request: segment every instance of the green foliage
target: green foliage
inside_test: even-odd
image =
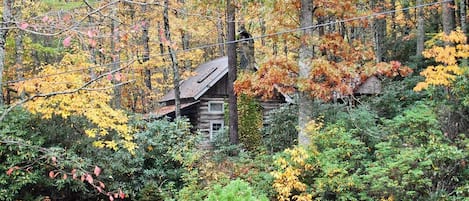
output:
[[[79,199],[83,194],[75,193],[79,191],[89,193],[92,188],[87,189],[86,184],[80,181],[68,179],[52,179],[46,176],[48,172],[54,171],[54,177],[63,178],[74,167],[77,171],[77,176],[81,176],[87,169],[90,165],[90,161],[80,157],[70,150],[65,149],[55,142],[60,141],[55,137],[62,131],[73,136],[73,128],[65,126],[60,126],[61,119],[54,118],[50,120],[43,120],[36,116],[26,112],[20,108],[8,114],[7,118],[2,122],[0,122],[1,128],[0,134],[2,147],[0,145],[0,157],[4,162],[0,167],[0,172],[5,172],[8,174],[0,174],[1,180],[0,184],[1,188],[0,196],[1,200],[14,200],[18,199],[31,200],[38,199],[44,196],[71,197]],[[43,133],[49,134],[48,139]],[[49,125],[58,125],[56,127]],[[61,140],[65,141],[66,137]]]
[[[150,122],[142,122],[141,125],[144,129],[135,135],[136,137],[135,141],[139,146],[134,155],[124,150],[122,150],[112,153],[104,153],[100,150],[92,155],[101,155],[102,157],[100,161],[103,168],[108,168],[108,173],[113,176],[108,182],[114,186],[123,188],[133,199],[152,200],[170,199],[176,196],[174,191],[181,189],[183,184],[182,176],[187,173],[188,169],[200,156],[196,150],[196,146],[198,141],[198,135],[190,133],[190,123],[185,119],[176,119],[174,122],[164,119]],[[111,158],[106,158],[106,155],[111,155]]]
[[[441,131],[440,124],[437,116],[430,107],[422,103],[416,103],[392,119],[378,120],[377,112],[369,111],[365,105],[351,110],[349,114],[338,114],[339,119],[333,123],[324,124],[320,121],[312,121],[307,128],[312,138],[312,146],[303,151],[299,148],[291,149],[279,154],[275,163],[276,170],[272,173],[275,178],[273,186],[277,192],[279,200],[287,200],[293,197],[326,200],[377,200],[381,199],[402,200],[463,200],[467,193],[462,189],[467,189],[467,181],[468,175],[466,163],[468,157],[467,146],[460,146],[468,143],[464,134],[459,137],[456,144]]]
[[[448,199],[459,200],[463,199],[454,195],[454,190],[465,184],[468,176],[464,163],[468,156],[467,151],[466,152],[451,144],[441,132],[436,116],[431,109],[424,105],[417,105],[403,112],[403,114],[385,122],[385,126],[389,132],[388,139],[376,145],[376,160],[369,165],[368,172],[364,177],[370,186],[369,194],[375,196],[384,196],[393,197],[397,200],[413,200],[417,199],[434,200]]]
[[[231,155],[233,154],[231,153],[238,153],[241,149],[242,148],[240,144],[236,145],[231,144],[230,140],[229,139],[229,130],[227,129],[222,129],[216,135],[211,143],[213,147],[213,159],[216,161],[220,161]]]
[[[108,149],[100,149],[91,145],[94,140],[83,135],[77,125],[86,125],[87,121],[82,118],[71,118],[65,119],[55,116],[48,120],[37,118],[21,110],[14,110],[4,121],[0,122],[1,127],[0,134],[1,138],[0,155],[2,162],[0,166],[0,171],[8,174],[0,174],[0,200],[34,200],[46,196],[53,198],[61,197],[70,200],[79,200],[102,199],[108,196],[99,193],[98,189],[87,184],[87,180],[83,182],[78,179],[85,174],[93,174],[96,186],[98,181],[105,185],[104,192],[122,190],[128,198],[147,200],[167,200],[175,197],[178,190],[183,186],[182,177],[199,157],[200,153],[196,151],[197,135],[190,132],[190,126],[187,120],[179,119],[174,122],[166,120],[160,120],[152,122],[138,122],[138,126],[144,129],[135,135],[135,139],[139,146],[134,155],[123,149],[116,151]],[[98,167],[103,171],[99,176],[92,173],[94,167]],[[54,170],[54,180],[44,175]],[[78,180],[72,179],[73,174],[77,176]],[[111,139],[113,135],[106,136]]]
[[[262,137],[261,130],[263,121],[263,117],[261,107],[259,103],[253,98],[243,94],[238,97],[238,105],[239,127],[238,131],[239,139],[240,143],[248,150],[252,151],[257,149],[261,146],[262,142]]]
[[[425,99],[426,95],[425,93],[414,93],[413,88],[422,78],[418,76],[408,77],[401,80],[387,80],[383,81],[383,85],[382,94],[376,97],[372,97],[368,102],[373,110],[377,111],[379,116],[387,118],[392,118],[397,115],[404,111],[407,107],[413,104],[417,101]]]
[[[361,192],[363,187],[361,184],[360,175],[363,174],[363,162],[365,161],[368,151],[364,143],[357,138],[352,133],[348,132],[342,127],[335,125],[330,125],[317,135],[313,135],[312,140],[314,142],[312,149],[321,153],[316,156],[320,169],[317,172],[318,175],[314,183],[316,187],[315,192],[320,198],[327,199],[336,198],[340,200],[349,200],[355,197],[357,192]]]
[[[201,176],[198,169],[193,169],[189,172],[186,172],[186,173],[182,175],[183,180],[185,184],[183,188],[178,192],[177,196],[178,200],[185,201],[202,201],[207,195],[207,190],[204,185],[200,183]]]
[[[37,147],[41,146],[44,141],[44,139],[38,135],[37,131],[29,129],[36,123],[33,116],[23,110],[19,109],[11,112],[4,121],[0,122],[0,161],[3,161],[0,165],[0,200],[16,200],[22,189],[29,184],[35,183],[41,177],[40,172],[36,171],[31,172],[19,170],[21,164],[29,164],[36,160],[41,154]],[[9,170],[13,170],[8,174]]]
[[[296,105],[284,105],[278,109],[271,111],[269,115],[271,117],[266,121],[267,126],[263,129],[263,141],[264,145],[269,152],[273,153],[278,152],[291,147],[297,143],[298,133],[296,127],[298,124],[297,111],[298,109]]]
[[[231,179],[236,178],[248,182],[250,186],[256,194],[264,194],[272,199],[275,195],[272,188],[273,178],[269,173],[271,169],[272,156],[258,151],[254,152],[243,151],[239,151],[237,156],[224,155],[222,158],[220,154],[210,152],[206,154],[206,157],[202,158],[191,171],[184,174],[183,179],[185,184],[184,188],[179,191],[177,200],[202,200],[206,199],[209,192],[213,192],[214,186],[227,186]]]
[[[255,193],[248,183],[244,181],[238,179],[232,181],[227,185],[223,187],[217,184],[212,191],[208,194],[208,198],[204,201],[217,201],[221,200],[226,201],[268,201],[267,197],[264,195]]]
[[[463,75],[459,76],[456,78],[454,86],[453,91],[452,91],[455,97],[456,98],[461,102],[463,106],[468,107],[469,107],[469,87],[467,87],[469,84],[469,67],[466,67],[464,72]]]
[[[80,1],[70,1],[52,0],[42,0],[42,2],[52,9],[57,10],[55,9],[66,10],[70,10],[75,9],[81,6],[83,6],[83,3]],[[96,1],[90,1],[91,5],[92,4]]]

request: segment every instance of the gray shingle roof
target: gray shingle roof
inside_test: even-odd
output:
[[[190,77],[186,80],[183,81],[180,85],[180,99],[188,99],[192,98],[197,101],[201,96],[221,79],[224,75],[228,73],[228,57],[222,57],[217,59],[216,59],[200,65],[194,71],[195,75]],[[172,90],[164,96],[159,102],[164,102],[169,101],[175,99],[174,90]]]

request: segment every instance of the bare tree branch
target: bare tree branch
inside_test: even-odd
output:
[[[85,21],[89,16],[94,14],[96,13],[100,13],[100,11],[110,6],[120,2],[120,0],[116,0],[108,3],[104,5],[89,12],[79,20],[72,25],[53,33],[47,33],[36,31],[34,30],[21,28],[20,22],[11,21],[3,23],[11,23],[16,25],[15,27],[9,26],[11,27],[4,27],[0,28],[0,30],[17,28],[21,30],[32,34],[46,36],[57,36],[64,33],[68,31],[70,31],[77,27]]]

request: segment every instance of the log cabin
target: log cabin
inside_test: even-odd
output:
[[[225,125],[225,108],[227,107],[228,97],[227,85],[228,83],[228,57],[221,57],[198,66],[194,71],[193,75],[180,83],[180,92],[181,116],[186,116],[189,120],[194,130],[198,130],[203,134],[204,138],[202,143],[208,146],[218,131],[222,129]],[[149,118],[161,118],[165,116],[175,118],[175,99],[174,90],[170,90],[158,103],[162,106],[148,115]],[[268,100],[259,99],[263,115],[264,123],[269,117],[269,111],[279,108],[282,104],[289,103],[295,103],[289,95],[277,92],[275,96]],[[355,95],[366,95],[379,94],[381,90],[381,82],[376,76],[372,76],[363,83],[362,83],[354,89]]]
[[[228,57],[221,57],[198,66],[194,71],[193,75],[180,83],[180,92],[181,116],[187,116],[194,129],[200,131],[204,137],[202,141],[207,143],[213,140],[215,134],[225,126],[225,108],[227,108],[228,96],[227,86],[228,82]],[[151,118],[159,118],[166,116],[171,118],[175,118],[175,99],[174,90],[170,90],[159,102],[161,107],[150,114]],[[284,94],[279,93],[270,100],[259,100],[262,110],[264,121],[269,117],[269,111],[278,108],[283,104],[289,102],[293,102],[289,96]]]

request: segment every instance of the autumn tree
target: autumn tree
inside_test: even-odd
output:
[[[311,114],[306,107],[311,106],[310,100],[315,99],[326,101],[345,98],[353,95],[356,88],[370,77],[375,75],[390,76],[406,76],[412,71],[397,61],[386,63],[377,61],[375,51],[368,47],[374,44],[381,44],[384,37],[385,31],[378,38],[378,43],[374,40],[366,40],[375,36],[374,32],[383,30],[376,27],[370,27],[367,16],[372,16],[375,21],[383,20],[379,8],[376,13],[352,1],[339,2],[309,1],[296,1],[284,8],[278,3],[274,3],[271,12],[287,13],[298,17],[299,21],[279,18],[267,21],[277,26],[272,26],[272,30],[280,25],[286,28],[299,31],[280,35],[273,37],[271,45],[275,48],[266,49],[265,47],[255,48],[264,51],[260,55],[272,55],[266,57],[260,65],[260,69],[254,74],[242,74],[237,82],[237,91],[267,98],[272,96],[276,90],[285,93],[290,93],[298,92],[299,116],[299,128],[300,134]],[[280,55],[276,53],[277,42],[281,39],[285,41],[284,54]],[[300,135],[298,141],[303,145],[304,137]],[[299,54],[288,49],[300,48]],[[351,18],[359,18],[356,20],[346,20]],[[360,17],[363,12],[366,16]]]
[[[424,57],[433,59],[439,64],[435,66],[429,66],[419,74],[425,77],[424,81],[420,82],[415,86],[414,91],[421,91],[432,87],[436,87],[440,86],[445,87],[452,88],[454,82],[456,78],[464,73],[466,66],[459,66],[458,61],[469,57],[469,47],[467,44],[467,38],[461,30],[453,31],[448,35],[444,32],[438,34],[431,40],[427,41],[428,48],[422,53]],[[442,41],[445,45],[438,45]]]

